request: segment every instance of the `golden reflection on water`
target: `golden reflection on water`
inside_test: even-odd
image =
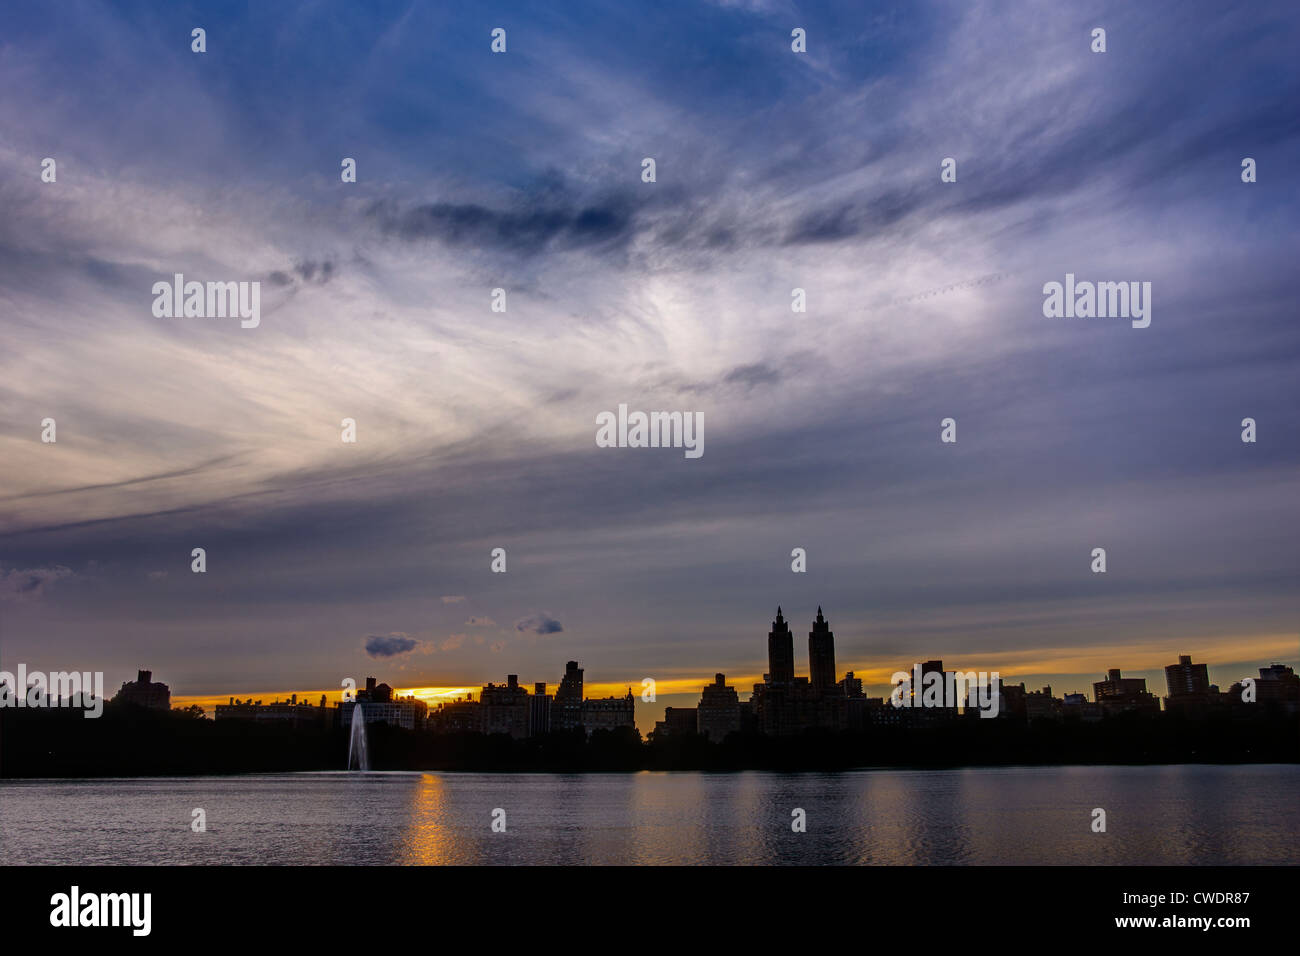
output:
[[[404,835],[400,853],[400,862],[405,864],[426,865],[439,865],[453,863],[452,851],[454,836],[447,820],[447,795],[444,781],[436,774],[424,773],[413,791],[409,824]]]

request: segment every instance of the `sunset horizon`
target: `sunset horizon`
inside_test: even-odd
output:
[[[1287,873],[1300,864],[1300,319],[1294,274],[1300,243],[1300,9],[1295,2],[982,0],[494,0],[474,4],[411,0],[73,0],[52,6],[13,0],[0,34],[0,862],[22,870],[0,902],[18,934],[92,946],[150,937],[172,947],[254,934],[272,947],[402,943],[404,903],[504,926],[603,926],[643,910],[670,915],[735,897],[774,920],[778,905],[886,914],[888,938],[1110,939],[1205,934],[1229,949],[1287,921]]]

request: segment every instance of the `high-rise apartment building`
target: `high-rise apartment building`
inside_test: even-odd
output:
[[[834,638],[820,606],[808,638],[810,670],[810,681],[814,690],[820,693],[830,693],[835,689],[836,681]]]
[[[778,612],[768,636],[769,673],[766,677],[766,682],[772,684],[785,684],[792,683],[794,679],[794,654],[793,635],[783,617],[782,610],[778,605]]]
[[[583,682],[583,670],[576,661],[567,661],[565,673],[553,700],[551,711],[552,728],[558,731],[571,730],[582,726],[582,706],[584,689]]]
[[[738,695],[734,687],[726,686],[724,674],[715,674],[715,683],[704,686],[701,699],[697,709],[697,732],[716,742],[720,742],[730,733],[741,731],[741,708]]]

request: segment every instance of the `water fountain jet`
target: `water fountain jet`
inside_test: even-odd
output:
[[[364,715],[362,705],[358,702],[353,705],[351,717],[351,728],[347,769],[351,772],[354,768],[363,772],[371,771]]]

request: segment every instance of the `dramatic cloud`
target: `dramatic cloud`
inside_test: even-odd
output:
[[[373,658],[389,658],[408,653],[416,648],[420,642],[402,634],[393,634],[385,636],[369,636],[365,643],[366,653]]]
[[[530,256],[541,254],[549,248],[578,248],[625,240],[631,237],[631,201],[624,198],[597,205],[565,207],[533,205],[518,210],[496,210],[473,204],[435,203],[398,211],[385,204],[377,205],[366,211],[383,232],[407,239],[437,239],[451,246],[467,246],[475,249],[492,248]]]
[[[514,625],[516,631],[525,632],[531,632],[540,635],[544,635],[563,632],[563,627],[560,622],[544,612],[526,617],[516,621]]]
[[[473,7],[253,5],[212,15],[221,70],[204,69],[185,42],[141,29],[144,6],[94,5],[57,18],[20,5],[6,17],[0,103],[0,550],[2,573],[4,655],[63,655],[127,677],[146,662],[180,693],[334,686],[358,657],[357,636],[394,629],[365,652],[429,686],[466,686],[510,672],[556,680],[565,659],[581,659],[592,681],[761,673],[774,606],[807,622],[822,603],[835,629],[840,670],[891,671],[917,657],[1066,668],[1057,691],[1081,690],[1118,647],[1152,668],[1178,650],[1231,664],[1293,654],[1299,640],[1300,342],[1291,286],[1296,236],[1300,11],[1272,0],[1235,19],[1210,2],[1100,3],[1082,19],[1057,3],[915,2],[876,13],[836,0],[820,7],[805,56],[789,52],[791,6],[779,2],[667,3],[628,16],[624,10],[506,7],[516,27],[509,57],[456,41],[430,56],[428,38],[470,36],[483,27]],[[1042,285],[1066,277],[1152,281],[1153,324],[1045,318]],[[262,323],[152,316],[150,287],[178,272],[204,280],[262,280]],[[707,452],[595,447],[595,415],[619,407],[702,412]],[[157,116],[186,116],[185,135],[158,137]],[[1089,29],[1107,26],[1110,52],[1089,52]],[[1109,572],[1090,574],[1089,553],[1107,547]],[[207,549],[208,573],[190,574],[190,550]],[[344,155],[358,158],[357,183],[339,181]],[[807,549],[809,573],[790,573],[793,547]],[[1244,156],[1259,161],[1259,182],[1240,182]],[[39,159],[57,159],[57,182],[40,182]],[[508,550],[508,574],[488,570],[495,547]],[[1239,441],[1244,417],[1259,422],[1257,443]],[[940,443],[940,421],[953,417],[959,441]],[[940,182],[943,158],[957,159],[957,182]],[[57,443],[40,441],[44,418],[57,419]],[[656,158],[657,182],[640,181],[644,157]],[[356,420],[358,442],[341,442],[342,419]]]

